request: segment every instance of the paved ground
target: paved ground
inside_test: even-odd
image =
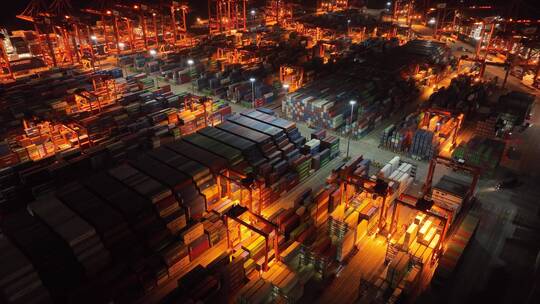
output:
[[[383,238],[366,238],[362,243],[357,253],[351,258],[348,264],[340,274],[331,283],[320,296],[318,303],[356,303],[359,296],[360,279],[368,279],[369,276],[384,267],[383,265],[385,254],[385,244]]]

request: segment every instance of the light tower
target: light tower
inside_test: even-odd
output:
[[[255,105],[255,99],[254,84],[256,80],[256,79],[252,77],[249,79],[251,83],[252,93],[252,104],[253,108],[257,107]]]
[[[172,44],[176,44],[178,40],[179,41],[183,39],[187,31],[186,15],[188,10],[187,5],[181,4],[177,2],[173,1],[173,5],[171,7],[172,32],[174,36]]]
[[[354,100],[352,100],[348,103],[351,105],[351,112],[349,124],[349,131],[347,143],[346,159],[349,159],[350,141],[352,136],[352,124],[354,109],[355,104],[356,106],[356,101]]]

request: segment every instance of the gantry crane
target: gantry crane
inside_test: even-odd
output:
[[[267,25],[272,25],[276,24],[280,25],[285,26],[291,22],[293,17],[293,9],[292,4],[288,3],[283,0],[268,0],[265,10],[265,21]]]
[[[445,215],[438,214],[430,210],[433,205],[433,202],[431,198],[432,184],[435,171],[437,165],[442,165],[452,169],[453,170],[465,171],[472,175],[472,180],[463,200],[464,207],[469,208],[474,201],[474,195],[481,173],[481,169],[475,166],[469,165],[459,162],[447,157],[440,156],[436,156],[431,159],[426,178],[426,180],[422,189],[422,195],[419,197],[415,197],[404,193],[400,195],[399,199],[394,200],[396,205],[393,209],[391,227],[391,231],[395,230],[396,222],[399,213],[398,206],[407,206],[425,213],[431,216],[437,217],[443,221],[444,227],[441,236],[440,244],[444,244],[445,239],[448,232],[449,226],[453,221],[452,214],[454,213],[450,210],[447,210],[440,206],[437,207],[443,210]]]
[[[172,45],[176,45],[178,41],[180,41],[184,39],[187,32],[186,16],[188,9],[187,5],[179,3],[180,2],[173,1],[170,8],[171,14],[171,22],[173,29],[172,33],[174,34],[172,41]]]
[[[318,0],[317,7],[317,12],[321,13],[328,12],[332,12],[336,11],[345,10],[349,8],[348,0]]]
[[[294,92],[300,88],[301,88],[303,84],[304,70],[302,67],[298,66],[286,65],[282,65],[280,68],[280,83],[288,85],[288,92]]]
[[[237,205],[234,206],[223,216],[226,227],[226,233],[228,250],[234,248],[233,240],[242,241],[243,235],[239,226],[242,226],[248,229],[252,232],[264,238],[264,254],[263,271],[267,271],[270,260],[272,258],[271,251],[273,251],[273,258],[278,261],[280,260],[279,247],[278,241],[279,235],[279,227],[275,224],[269,221],[262,216],[252,212],[248,208]],[[237,227],[236,231],[232,231],[231,227]],[[235,236],[232,235],[233,232]]]
[[[3,33],[0,33],[0,42],[1,40],[0,47],[0,68],[3,75],[9,75],[5,78],[8,78],[12,80],[15,80],[15,78],[8,55],[5,49],[3,41],[5,38]]]
[[[47,8],[43,0],[32,0],[21,14],[20,14],[15,17],[32,23],[37,36],[41,56],[44,62],[49,66],[57,67],[58,65],[52,40],[50,34],[52,32],[51,19],[45,15]]]
[[[83,41],[80,32],[80,28],[85,26],[79,21],[79,19],[73,16],[70,0],[54,0],[49,7],[48,11],[52,18],[54,16],[54,21],[53,29],[57,35],[62,37],[63,45],[63,53],[68,57],[73,65],[75,61],[80,64],[83,52],[82,49]],[[86,45],[89,45],[88,40],[86,40]]]
[[[237,30],[247,30],[246,18],[247,0],[208,0],[209,30],[210,34],[217,34],[226,33]]]
[[[379,216],[379,230],[385,229],[386,219],[386,210],[387,212],[386,203],[387,197],[392,195],[393,191],[385,180],[379,178],[375,181],[361,175],[358,175],[355,171],[360,163],[363,159],[363,155],[359,157],[345,164],[338,169],[338,173],[340,181],[340,190],[342,194],[342,203],[348,204],[348,201],[343,202],[343,200],[347,200],[346,193],[349,185],[353,185],[373,195],[380,196],[382,199]]]
[[[459,162],[447,157],[439,156],[435,156],[431,160],[423,190],[423,194],[427,195],[431,192],[432,188],[432,183],[435,170],[437,165],[443,165],[454,170],[464,171],[467,172],[473,176],[472,182],[466,195],[463,201],[467,204],[470,203],[477,185],[481,173],[481,169],[475,166],[469,165]]]
[[[108,50],[114,50],[117,55],[120,55],[125,43],[121,40],[120,35],[120,26],[122,21],[124,20],[119,11],[112,9],[97,9],[87,8],[82,10],[83,12],[100,17],[101,21],[101,35],[97,35],[96,31],[93,33],[91,38],[95,43],[100,40],[100,36],[101,36],[107,49],[104,49],[104,53],[108,53]],[[108,20],[110,19],[111,25],[107,25]],[[110,28],[112,28],[112,32],[111,34]],[[112,39],[108,38],[112,36]]]
[[[80,61],[79,53],[77,51],[77,43],[71,29],[73,22],[71,15],[71,5],[69,0],[54,0],[49,7],[46,7],[44,1],[40,0],[35,0],[30,2],[23,12],[16,17],[18,18],[33,23],[38,38],[38,42],[41,55],[45,62],[49,66],[57,66],[69,60],[69,63],[73,64]]]

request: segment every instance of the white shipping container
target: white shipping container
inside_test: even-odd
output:
[[[400,157],[399,156],[395,156],[392,160],[389,161],[389,163],[392,167],[392,171],[394,171],[398,169],[400,161]]]
[[[380,174],[384,177],[389,177],[392,171],[391,168],[393,167],[389,164],[387,164],[380,170]]]

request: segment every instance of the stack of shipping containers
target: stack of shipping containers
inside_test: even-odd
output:
[[[0,239],[0,278],[0,291],[2,295],[2,299],[7,303],[46,303],[51,302],[49,291],[44,286],[42,281],[35,267],[27,257],[9,240],[4,235]]]
[[[293,123],[257,114],[258,118],[272,124],[251,118],[246,115],[235,116],[215,128],[207,127],[192,135],[146,152],[133,151],[128,154],[120,149],[118,155],[113,157],[108,149],[97,150],[80,170],[107,168],[78,182],[70,183],[58,191],[55,198],[44,199],[30,203],[30,208],[39,221],[25,212],[5,221],[4,230],[17,247],[32,252],[31,260],[53,299],[74,299],[87,298],[98,303],[107,298],[125,302],[144,295],[150,295],[193,267],[193,261],[212,258],[211,248],[221,248],[227,236],[222,217],[233,205],[246,203],[249,198],[242,183],[243,173],[254,172],[253,201],[260,204],[252,209],[260,212],[299,182],[298,163],[305,163],[307,171],[311,174],[313,157],[322,156],[323,164],[328,160],[337,141],[325,135],[322,140],[317,139],[319,151],[308,151],[304,140]],[[278,232],[279,245],[286,241],[297,245],[285,252],[285,260],[290,260],[301,252],[300,242],[317,238],[324,242],[308,250],[311,257],[308,263],[315,263],[319,270],[326,273],[336,257],[336,245],[324,246],[330,238],[311,229],[313,223],[324,228],[331,200],[329,191],[323,191],[294,205],[305,212],[279,210],[271,216]],[[243,285],[243,272],[262,268],[261,255],[264,250],[264,240],[260,238],[245,240],[241,251],[250,253],[251,261],[239,255],[221,273],[207,267],[203,282],[210,280],[216,291],[229,286],[238,289]],[[270,283],[272,287],[265,296],[292,300],[301,296],[303,285],[293,282],[277,281]],[[60,261],[64,261],[64,281],[56,279],[53,285],[49,267],[33,260],[46,254],[49,249],[62,253]],[[49,233],[42,236],[43,242],[28,243],[27,238],[31,233],[21,233],[27,227]],[[195,282],[192,298],[205,298],[211,294],[202,282]],[[46,171],[44,177],[61,177],[54,171]],[[270,259],[275,251],[271,242]],[[179,289],[184,290],[185,283],[179,283]],[[69,178],[64,177],[63,182],[69,182]],[[50,253],[55,259],[58,253]]]
[[[487,176],[492,175],[502,159],[506,145],[504,141],[480,136],[474,136],[469,141],[461,143],[452,153],[452,158],[459,160],[464,160],[466,163],[483,169],[483,174]]]
[[[77,260],[68,244],[45,224],[25,211],[21,211],[5,219],[3,226],[3,230],[6,235],[28,258],[36,270],[44,285],[50,293],[53,301],[66,301],[70,295],[83,280],[84,276],[82,266],[78,264]]]
[[[177,153],[170,149],[164,147],[149,152],[148,155],[161,162],[189,176],[196,187],[200,196],[192,200],[196,206],[201,205],[201,199],[204,206],[213,204],[217,199],[218,193],[216,181],[210,170],[206,167]]]
[[[77,215],[58,200],[54,198],[48,199],[41,199],[30,204],[29,207],[32,213],[58,234],[71,249],[79,264],[82,265],[86,275],[91,277],[102,271],[110,263],[110,255],[97,235],[95,229]]]
[[[182,164],[178,164],[176,167],[180,166],[184,173],[191,175],[198,185],[206,200],[207,209],[212,209],[210,206],[216,203],[220,196],[219,192],[218,192],[221,187],[219,178],[226,170],[226,160],[206,150],[202,149],[183,141],[176,141],[166,146],[166,148],[180,155],[175,162],[178,162],[182,159],[192,160]],[[199,203],[197,203],[197,209],[201,211]],[[200,166],[208,168],[205,170]]]
[[[365,70],[359,69],[351,72],[355,81],[351,81],[351,75],[334,74],[302,88],[295,92],[288,95],[282,104],[283,111],[288,118],[298,121],[302,121],[311,126],[343,132],[347,134],[352,126],[354,137],[359,138],[367,134],[384,119],[400,108],[408,99],[412,98],[412,89],[396,85],[393,89],[387,86],[395,81],[382,81],[376,77],[370,79]],[[349,103],[352,100],[357,101],[353,109]],[[353,121],[349,122],[351,114],[353,110]]]

